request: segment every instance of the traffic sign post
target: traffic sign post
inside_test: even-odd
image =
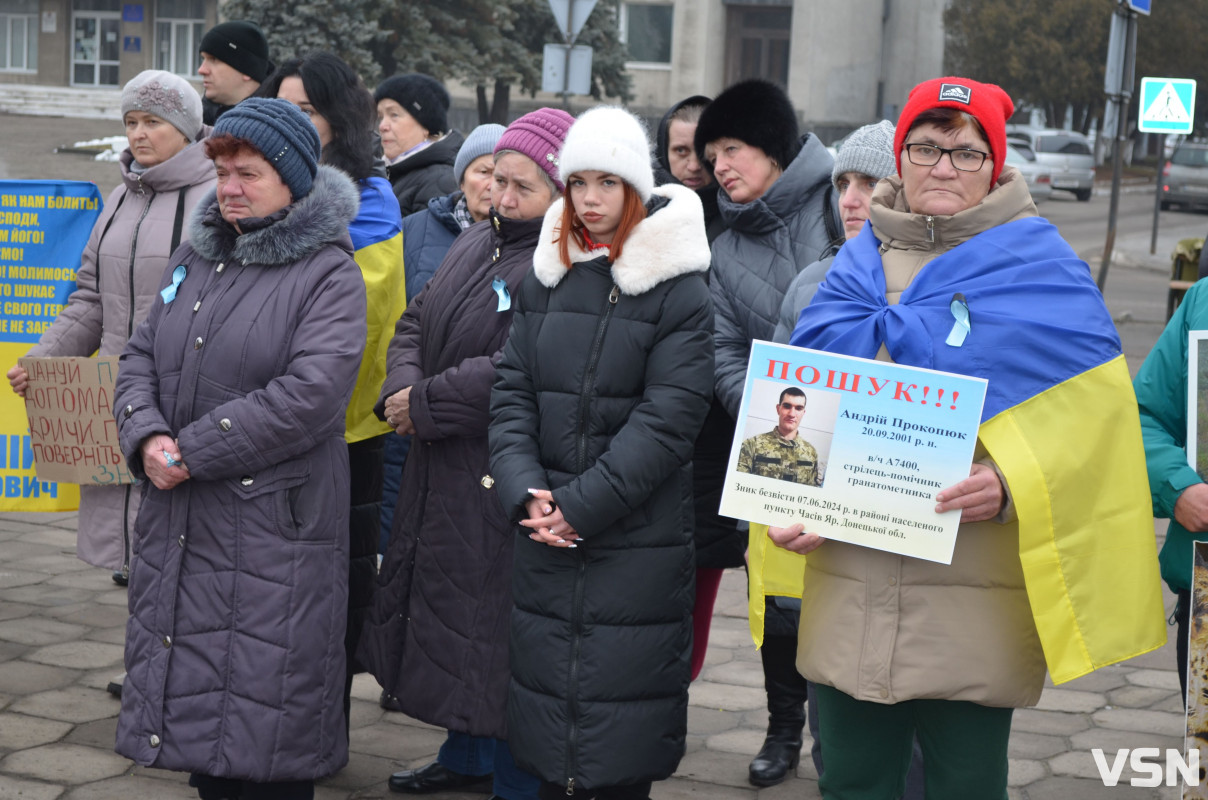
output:
[[[565,44],[546,44],[543,51],[542,80],[542,90],[561,93],[564,107],[569,110],[569,94],[590,94],[592,51],[590,47],[573,45],[595,6],[598,0],[547,0]]]
[[[1117,52],[1121,42],[1123,46],[1123,52],[1117,64],[1111,64],[1111,55],[1109,49],[1109,66],[1119,70],[1119,81],[1109,77],[1105,81],[1108,96],[1113,102],[1108,107],[1116,111],[1116,127],[1113,151],[1113,171],[1107,235],[1097,283],[1099,289],[1103,291],[1114,247],[1119,203],[1120,176],[1122,169],[1122,153],[1127,137],[1127,111],[1132,92],[1136,42],[1136,27],[1137,11],[1131,6],[1132,0],[1119,0],[1112,14],[1120,20],[1113,20],[1113,38],[1117,43]],[[1142,12],[1148,14],[1148,2]]]
[[[1193,122],[1196,81],[1191,79],[1145,77],[1141,81],[1140,101],[1138,105],[1139,122],[1138,129],[1142,132],[1170,134],[1190,134],[1193,129]]]
[[[1138,108],[1138,129],[1142,132],[1159,134],[1159,155],[1156,179],[1150,254],[1156,254],[1157,238],[1161,205],[1162,175],[1161,164],[1165,151],[1165,143],[1167,134],[1184,135],[1192,133],[1194,126],[1194,116],[1196,81],[1191,79],[1142,77]]]

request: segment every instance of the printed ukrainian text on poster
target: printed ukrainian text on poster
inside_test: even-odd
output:
[[[982,379],[758,341],[754,341],[720,509],[724,515],[780,527],[799,522],[824,537],[942,563],[950,563],[961,512],[935,513],[936,493],[969,477],[987,383]]]
[[[95,184],[73,181],[0,181],[0,355],[1,373],[17,363],[50,325],[75,288],[76,270],[102,204]],[[35,474],[33,449],[23,403],[5,384],[0,390],[0,511],[54,511],[75,509],[78,504],[77,486],[41,480]]]

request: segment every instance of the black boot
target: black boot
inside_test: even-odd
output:
[[[806,680],[798,673],[795,665],[797,637],[765,636],[761,654],[768,702],[769,720],[767,735],[761,750],[749,766],[749,780],[754,785],[764,787],[779,784],[797,767],[803,742],[803,730],[806,719],[804,706],[807,698]]]

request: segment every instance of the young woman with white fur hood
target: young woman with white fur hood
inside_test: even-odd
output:
[[[646,134],[637,119],[617,107],[590,109],[571,127],[560,155],[559,174],[567,189],[545,216],[532,271],[524,280],[492,394],[490,440],[492,474],[504,509],[519,523],[514,561],[508,737],[517,764],[542,780],[542,798],[593,797],[608,800],[647,799],[652,782],[672,775],[684,751],[690,664],[694,564],[691,459],[694,441],[709,407],[713,381],[712,309],[704,276],[710,257],[700,201],[692,190],[672,184],[654,189]]]

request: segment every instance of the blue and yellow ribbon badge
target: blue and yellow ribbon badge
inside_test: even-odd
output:
[[[171,302],[175,299],[178,287],[184,279],[186,275],[186,269],[185,265],[181,264],[174,269],[172,275],[172,283],[168,286],[162,289],[160,293],[164,303],[167,304]]]
[[[497,313],[509,310],[511,306],[510,294],[505,281],[499,277],[495,277],[492,283],[492,287],[498,297]]]
[[[954,324],[946,340],[946,344],[953,347],[961,347],[971,330],[971,318],[969,308],[965,296],[959,292],[954,294],[950,303],[950,310],[955,320]]]

